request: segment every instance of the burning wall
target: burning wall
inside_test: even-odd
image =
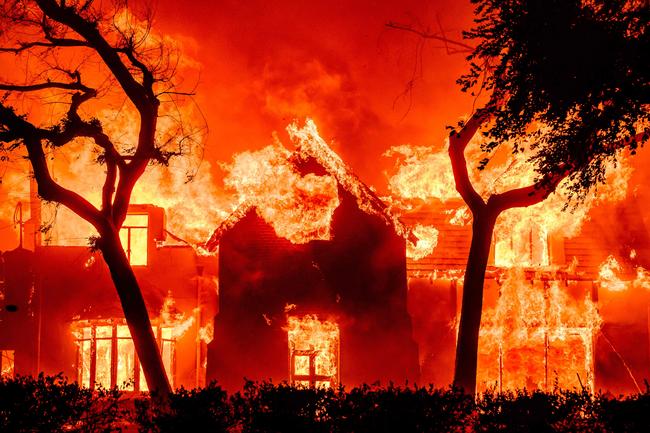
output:
[[[341,382],[348,384],[393,379],[418,378],[417,349],[411,339],[410,319],[406,311],[406,275],[404,255],[404,240],[382,221],[359,210],[353,197],[340,190],[341,203],[334,214],[332,225],[332,240],[295,244],[278,237],[270,226],[251,212],[221,236],[219,247],[219,262],[220,299],[219,314],[215,320],[215,338],[210,347],[208,362],[208,377],[216,379],[230,390],[242,386],[242,377],[288,379],[287,361],[286,305],[297,305],[292,315],[316,314],[339,324],[341,338]]]
[[[16,293],[28,293],[33,289],[33,299],[27,308],[20,307],[20,311],[29,312],[24,323],[13,316],[2,314],[3,326],[1,349],[16,349],[16,373],[27,374],[64,372],[70,379],[77,379],[85,386],[124,386],[124,382],[133,381],[125,389],[142,390],[146,388],[117,294],[103,261],[86,247],[66,246],[40,246],[34,253],[35,272],[13,267],[17,274],[32,279]],[[122,238],[145,298],[168,374],[174,386],[197,386],[205,383],[205,360],[216,301],[216,259],[212,257],[199,257],[190,246],[160,244],[165,234],[163,209],[148,205],[131,205]],[[16,340],[5,341],[12,335]]]
[[[624,199],[631,170],[624,162],[615,169],[604,185],[573,212],[561,211],[567,197],[561,189],[540,205],[506,212],[497,222],[485,283],[484,310],[479,346],[479,386],[497,385],[501,390],[521,387],[549,389],[556,384],[562,387],[583,386],[593,389],[603,386],[614,391],[637,391],[634,377],[647,377],[648,369],[641,359],[647,358],[647,300],[638,307],[634,327],[626,326],[627,337],[617,330],[622,322],[604,303],[596,268],[609,251],[618,249],[626,242],[606,228],[612,217],[602,218],[599,227],[596,208],[607,209],[607,204]],[[434,251],[423,255],[411,254],[409,258],[409,308],[414,320],[416,338],[420,346],[424,382],[446,384],[452,380],[456,327],[464,271],[471,238],[471,216],[457,196],[446,151],[401,146],[388,153],[398,157],[396,174],[390,181],[395,208],[401,210],[403,219],[412,225],[436,227]],[[496,154],[485,171],[469,171],[479,193],[484,194],[530,183],[534,175],[519,158]],[[643,220],[640,215],[624,217],[618,216],[637,231]],[[468,150],[470,161],[483,158],[475,142]],[[641,338],[642,344],[634,354],[628,347],[628,341]],[[635,209],[634,198],[629,198],[621,209]],[[628,368],[626,360],[633,360],[634,368]],[[647,240],[647,231],[641,230]]]

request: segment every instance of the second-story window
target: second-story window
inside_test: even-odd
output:
[[[146,214],[128,214],[120,231],[120,239],[123,247],[132,266],[146,266],[148,262],[148,232],[149,216]]]
[[[542,228],[535,225],[519,230],[513,230],[509,233],[499,232],[495,232],[494,241],[494,265],[499,267],[526,266],[530,267],[547,266],[550,264],[550,257],[548,241],[548,233]]]

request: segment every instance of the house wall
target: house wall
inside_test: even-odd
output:
[[[312,241],[303,245],[296,245],[275,235],[272,228],[251,212],[222,236],[220,244],[220,300],[219,313],[215,319],[215,338],[209,349],[208,362],[208,379],[215,379],[229,390],[241,387],[244,377],[257,380],[271,378],[276,382],[288,379],[288,349],[285,306],[296,305],[290,314],[318,314],[319,318],[335,320],[339,324],[341,340],[341,381],[348,386],[364,382],[417,380],[419,373],[417,347],[412,339],[411,321],[406,308],[407,289],[404,240],[380,219],[360,211],[353,196],[339,188],[340,205],[334,213],[331,241]]]
[[[88,247],[64,246],[45,246],[37,248],[34,257],[34,294],[29,308],[30,314],[26,324],[15,316],[0,313],[0,339],[12,338],[33,343],[29,351],[21,350],[16,353],[27,353],[31,363],[28,367],[17,368],[18,373],[36,374],[39,370],[51,375],[61,372],[73,381],[77,379],[76,360],[77,349],[71,330],[72,321],[115,318],[119,319],[124,317],[116,291],[107,268],[99,253],[92,253]],[[166,296],[170,295],[174,300],[177,308],[187,318],[194,317],[192,324],[183,335],[178,337],[176,343],[176,386],[193,387],[204,382],[205,344],[197,346],[199,327],[207,325],[216,310],[216,257],[198,257],[189,246],[156,246],[154,235],[159,237],[162,232],[162,213],[152,218],[153,228],[150,232],[147,266],[134,267],[151,319],[158,318]],[[197,378],[197,364],[202,370]],[[16,345],[10,340],[4,346]]]
[[[627,272],[622,278],[630,280],[635,278],[634,267],[641,266],[648,269],[650,239],[637,203],[633,200],[619,206],[595,209],[578,234],[570,238],[552,237],[549,243],[552,265],[563,267],[572,264],[574,276],[583,280],[572,285],[572,297],[583,298],[586,294],[596,300],[603,325],[593,339],[595,388],[616,393],[638,392],[637,384],[643,391],[645,379],[650,377],[650,341],[649,322],[650,290],[639,288],[614,293],[597,285],[599,267],[609,254],[614,254]],[[439,229],[438,244],[433,254],[419,261],[407,260],[409,278],[409,310],[413,318],[414,335],[419,346],[423,382],[444,386],[452,381],[455,345],[454,322],[462,293],[462,280],[453,283],[454,277],[459,278],[464,271],[471,238],[469,227],[450,224],[447,210],[457,208],[461,202],[429,204],[404,217],[408,223],[430,224]],[[488,308],[495,303],[498,286],[494,280],[488,278],[485,283],[484,306]],[[455,291],[457,295],[455,302],[449,291]],[[632,250],[636,251],[636,257],[629,257]],[[489,266],[488,273],[498,269]]]

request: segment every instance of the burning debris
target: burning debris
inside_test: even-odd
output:
[[[439,232],[434,226],[425,226],[420,224],[416,224],[413,229],[412,233],[417,239],[416,243],[408,242],[406,251],[407,257],[416,260],[429,256],[433,251],[437,245]]]
[[[613,292],[619,292],[628,290],[631,288],[641,288],[650,290],[650,274],[647,270],[640,266],[636,267],[633,278],[623,279],[624,269],[612,254],[599,266],[599,282],[601,287]]]

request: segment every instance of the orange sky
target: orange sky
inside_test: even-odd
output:
[[[191,9],[183,2],[164,0],[157,5],[157,29],[164,33],[181,36],[189,55],[197,59],[202,66],[197,99],[206,116],[210,130],[206,149],[209,160],[229,160],[233,152],[261,147],[269,143],[272,131],[282,131],[293,118],[313,117],[326,140],[335,140],[334,147],[364,180],[382,189],[385,179],[380,168],[388,167],[391,163],[380,155],[391,146],[407,143],[422,145],[440,143],[445,135],[444,127],[471,110],[471,99],[461,93],[454,80],[464,71],[465,63],[462,55],[447,55],[444,49],[431,42],[422,52],[422,75],[410,98],[401,96],[416,64],[416,37],[383,27],[389,20],[436,25],[437,17],[451,35],[460,39],[460,30],[471,25],[472,8],[468,1],[446,0],[367,1],[216,1],[193,2]]]

